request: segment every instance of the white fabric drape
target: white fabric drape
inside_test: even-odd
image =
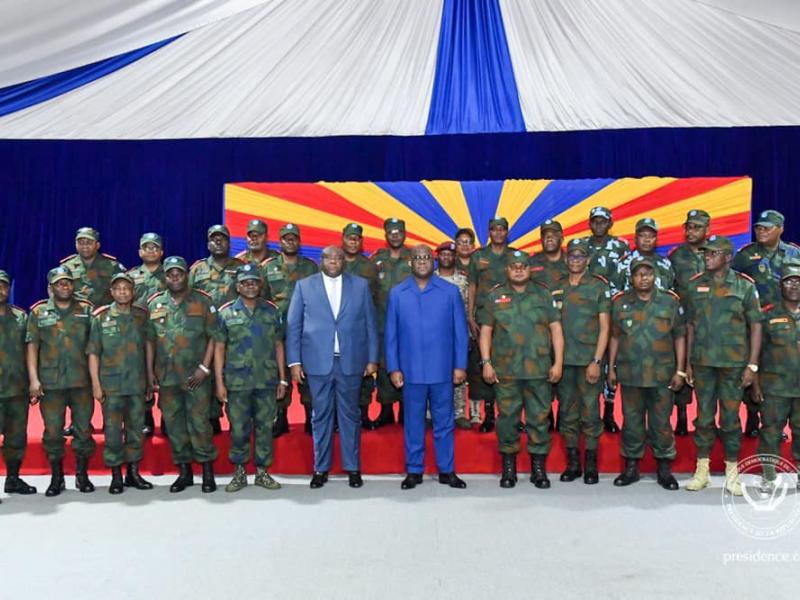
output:
[[[318,136],[353,134],[379,135],[384,134],[413,135],[424,134],[432,90],[442,6],[442,0],[272,0],[226,19],[191,32],[167,46],[118,71],[57,98],[0,118],[0,138],[73,138],[96,139]]]
[[[800,122],[800,33],[736,14],[733,0],[710,0],[731,10],[724,10],[693,0],[500,0],[526,129],[532,131],[615,129],[619,128],[796,125]]]

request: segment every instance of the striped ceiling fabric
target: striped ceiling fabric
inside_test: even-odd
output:
[[[752,182],[748,177],[720,178],[685,178],[648,177],[642,178],[570,180],[520,180],[465,182],[446,180],[407,182],[232,183],[225,186],[225,221],[231,228],[234,248],[243,248],[247,220],[259,217],[268,223],[270,240],[275,247],[280,226],[287,222],[295,223],[301,228],[304,251],[315,257],[324,246],[340,243],[342,230],[347,223],[356,222],[364,226],[364,247],[368,253],[384,246],[383,220],[391,216],[406,221],[407,244],[425,243],[433,246],[453,237],[457,228],[467,226],[475,229],[482,244],[486,242],[488,221],[493,215],[505,216],[510,222],[509,240],[512,245],[528,252],[541,251],[538,225],[549,217],[559,220],[564,228],[565,244],[571,239],[589,234],[588,213],[592,207],[601,205],[612,209],[615,221],[612,233],[633,242],[636,221],[646,216],[656,219],[659,226],[659,250],[664,253],[683,240],[683,224],[690,209],[706,209],[712,216],[711,231],[716,234],[730,236],[738,247],[749,241]]]

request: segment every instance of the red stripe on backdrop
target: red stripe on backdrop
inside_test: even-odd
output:
[[[712,219],[711,226],[711,231],[708,235],[714,234],[729,237],[746,233],[749,229],[749,224],[750,212],[745,212]],[[661,229],[658,234],[658,242],[659,246],[666,246],[683,243],[685,239],[683,225]]]
[[[301,205],[334,214],[363,225],[370,225],[383,229],[383,219],[356,205],[324,186],[312,183],[268,183],[247,182],[234,185],[276,197]]]

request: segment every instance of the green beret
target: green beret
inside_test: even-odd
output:
[[[262,276],[259,270],[256,265],[252,264],[247,264],[237,269],[237,282],[241,282],[249,280],[253,280],[262,281]]]
[[[126,281],[135,286],[135,282],[131,276],[124,272],[120,272],[113,275],[111,279],[111,286],[117,281],[122,280]]]
[[[10,286],[12,281],[10,275],[5,271],[4,270],[0,270],[0,281],[6,283]]]
[[[530,258],[528,254],[520,250],[516,250],[508,254],[506,262],[507,266],[522,263],[526,265],[528,264]]]
[[[688,224],[690,223],[706,227],[708,227],[710,223],[710,216],[705,210],[692,209],[687,213],[686,222],[684,223]]]
[[[632,259],[629,265],[629,271],[631,275],[641,266],[648,266],[652,269],[655,269],[655,264],[652,258],[648,256],[640,255]]]
[[[557,221],[552,219],[546,219],[540,226],[540,234],[542,237],[547,230],[555,231],[560,234],[564,232],[561,224]]]
[[[755,226],[773,227],[777,226],[782,227],[784,224],[785,219],[783,214],[775,210],[767,210],[760,213],[758,220],[755,224]]]
[[[405,230],[405,222],[402,220],[394,217],[385,219],[383,226],[386,233],[397,230],[404,232]]]
[[[635,227],[635,232],[638,233],[642,229],[649,228],[658,233],[658,227],[656,222],[653,218],[649,217],[645,217],[637,221]]]
[[[151,243],[156,245],[160,248],[164,247],[163,246],[162,239],[160,235],[156,233],[150,232],[143,234],[140,238],[140,248],[146,244]]]
[[[210,226],[207,232],[207,238],[210,239],[213,234],[220,233],[224,235],[230,240],[230,233],[228,227],[224,225],[220,224]]]
[[[288,234],[295,234],[299,239],[300,235],[300,227],[292,223],[287,223],[280,228],[279,233],[279,237],[282,237]]]
[[[100,235],[98,231],[91,227],[81,227],[76,231],[75,238],[77,240],[81,238],[85,238],[90,239],[94,241],[100,241]]]
[[[348,223],[343,229],[343,236],[354,235],[363,236],[363,227],[356,223]]]
[[[71,270],[67,267],[63,265],[52,269],[48,272],[47,276],[48,284],[53,284],[60,280],[65,279],[73,280],[73,276]]]
[[[500,217],[496,216],[489,220],[489,229],[496,226],[500,226],[506,229],[509,227],[507,219],[504,217]]]
[[[259,234],[266,233],[267,227],[265,223],[261,220],[257,219],[253,219],[248,222],[247,226],[246,233],[255,232]]]
[[[164,262],[163,267],[165,274],[168,270],[176,268],[188,273],[187,263],[184,258],[179,256],[170,256]]]
[[[590,254],[588,243],[584,240],[579,238],[573,238],[567,245],[567,254],[574,252],[580,252],[587,256]]]
[[[706,241],[702,247],[705,250],[721,250],[729,253],[733,253],[733,244],[729,238],[723,236],[711,235]]]

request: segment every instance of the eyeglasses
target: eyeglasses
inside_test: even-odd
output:
[[[469,239],[459,239],[461,240],[457,240],[454,242],[458,245],[471,246],[473,245],[473,241]]]
[[[800,278],[794,278],[790,279],[786,279],[780,282],[783,287],[790,287],[795,288],[800,287]]]
[[[708,256],[714,257],[719,256],[725,254],[725,250],[704,250],[704,254]]]
[[[428,254],[424,255],[416,255],[412,256],[412,260],[416,262],[424,262],[432,260],[432,255]]]
[[[589,257],[582,253],[573,253],[575,254],[571,254],[567,255],[567,260],[574,261],[579,261],[589,259],[587,258]]]

